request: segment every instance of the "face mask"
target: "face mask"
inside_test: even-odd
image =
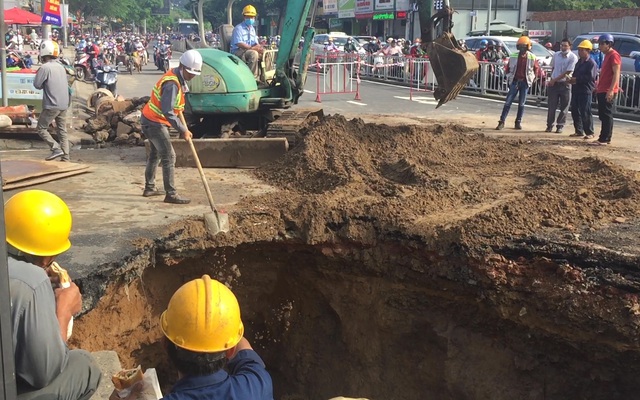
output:
[[[253,18],[247,18],[249,19],[245,19],[246,24],[249,26],[253,26],[255,22],[255,19]]]

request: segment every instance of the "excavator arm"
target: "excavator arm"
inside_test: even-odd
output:
[[[437,108],[456,97],[478,70],[479,66],[476,56],[461,47],[451,32],[453,25],[452,18],[453,10],[449,4],[449,0],[444,0],[442,9],[432,16],[425,10],[420,10],[421,40],[427,47],[427,53],[438,84],[434,91],[434,96],[438,103]]]

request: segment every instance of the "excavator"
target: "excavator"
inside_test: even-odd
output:
[[[242,60],[229,52],[232,33],[232,7],[235,0],[227,0],[227,23],[220,27],[221,49],[208,48],[198,49],[203,58],[202,73],[189,82],[190,90],[186,96],[185,116],[195,139],[194,144],[202,151],[217,146],[216,152],[230,151],[237,154],[250,145],[255,156],[262,145],[256,142],[249,145],[241,141],[234,141],[224,145],[197,143],[212,140],[206,138],[251,137],[265,140],[265,148],[271,146],[268,139],[287,138],[286,147],[294,145],[298,132],[308,119],[322,115],[322,109],[302,109],[294,107],[304,92],[307,71],[312,55],[310,50],[315,32],[313,25],[317,0],[288,1],[282,24],[281,37],[278,52],[264,52],[261,70],[262,78],[257,83],[252,73]],[[421,12],[422,38],[432,65],[438,84],[434,91],[439,107],[457,96],[478,68],[475,56],[461,48],[451,32],[452,22],[449,1],[445,0],[443,9],[423,21]],[[199,14],[202,21],[202,0],[199,0]],[[304,45],[299,50],[299,39],[304,36]],[[178,155],[177,165],[181,164],[179,151],[176,147]],[[220,166],[206,162],[205,156],[205,166]]]

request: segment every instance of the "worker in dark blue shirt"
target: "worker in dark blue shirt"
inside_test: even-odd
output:
[[[179,371],[179,379],[169,394],[163,397],[164,400],[220,399],[231,400],[273,400],[273,392],[272,381],[263,361],[243,336],[244,327],[240,317],[240,309],[235,295],[223,284],[205,275],[203,277],[186,283],[175,292],[160,319],[161,328],[166,338],[165,345],[170,362]]]

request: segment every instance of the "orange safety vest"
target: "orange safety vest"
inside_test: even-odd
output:
[[[141,112],[148,120],[169,126],[172,126],[165,117],[161,108],[162,86],[166,81],[173,81],[178,87],[178,93],[176,97],[173,109],[177,116],[185,109],[185,97],[177,75],[171,70],[162,76],[162,77],[156,84],[151,93],[150,99]]]

